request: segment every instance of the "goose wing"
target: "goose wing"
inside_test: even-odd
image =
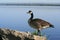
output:
[[[41,19],[33,19],[32,22],[35,26],[53,26],[53,25],[46,21]]]

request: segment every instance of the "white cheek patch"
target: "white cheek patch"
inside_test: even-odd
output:
[[[29,12],[32,13],[34,12]]]
[[[31,15],[33,12],[30,12]]]

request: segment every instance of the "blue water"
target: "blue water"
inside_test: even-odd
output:
[[[31,7],[27,6],[0,6],[0,28],[6,28],[14,30],[23,31],[28,31],[32,32],[36,29],[31,28],[28,24],[28,22],[27,22],[30,16],[30,14],[29,16],[26,12],[29,10],[32,10],[34,14],[34,18],[39,18],[47,21],[54,25],[55,28],[50,28],[42,30],[42,32],[46,34],[48,36],[48,40],[60,40],[60,6],[29,6]]]

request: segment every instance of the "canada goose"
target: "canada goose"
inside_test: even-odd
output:
[[[28,21],[28,23],[32,28],[37,29],[38,33],[43,29],[51,27],[54,28],[54,26],[48,22],[44,20],[35,18],[34,20],[33,18],[34,16],[32,11],[30,9],[27,13],[31,15],[31,16]]]

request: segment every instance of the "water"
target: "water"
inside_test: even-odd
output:
[[[29,6],[31,7],[27,6],[0,6],[0,28],[6,28],[14,30],[23,31],[28,31],[33,32],[35,30],[29,26],[27,20],[28,22],[28,20],[30,16],[30,14],[29,16],[26,12],[29,10],[32,10],[34,14],[34,18],[39,18],[47,21],[53,24],[55,28],[52,28],[44,29],[43,32],[44,33],[48,36],[48,40],[60,40],[60,17],[59,19],[60,15],[60,6]]]

